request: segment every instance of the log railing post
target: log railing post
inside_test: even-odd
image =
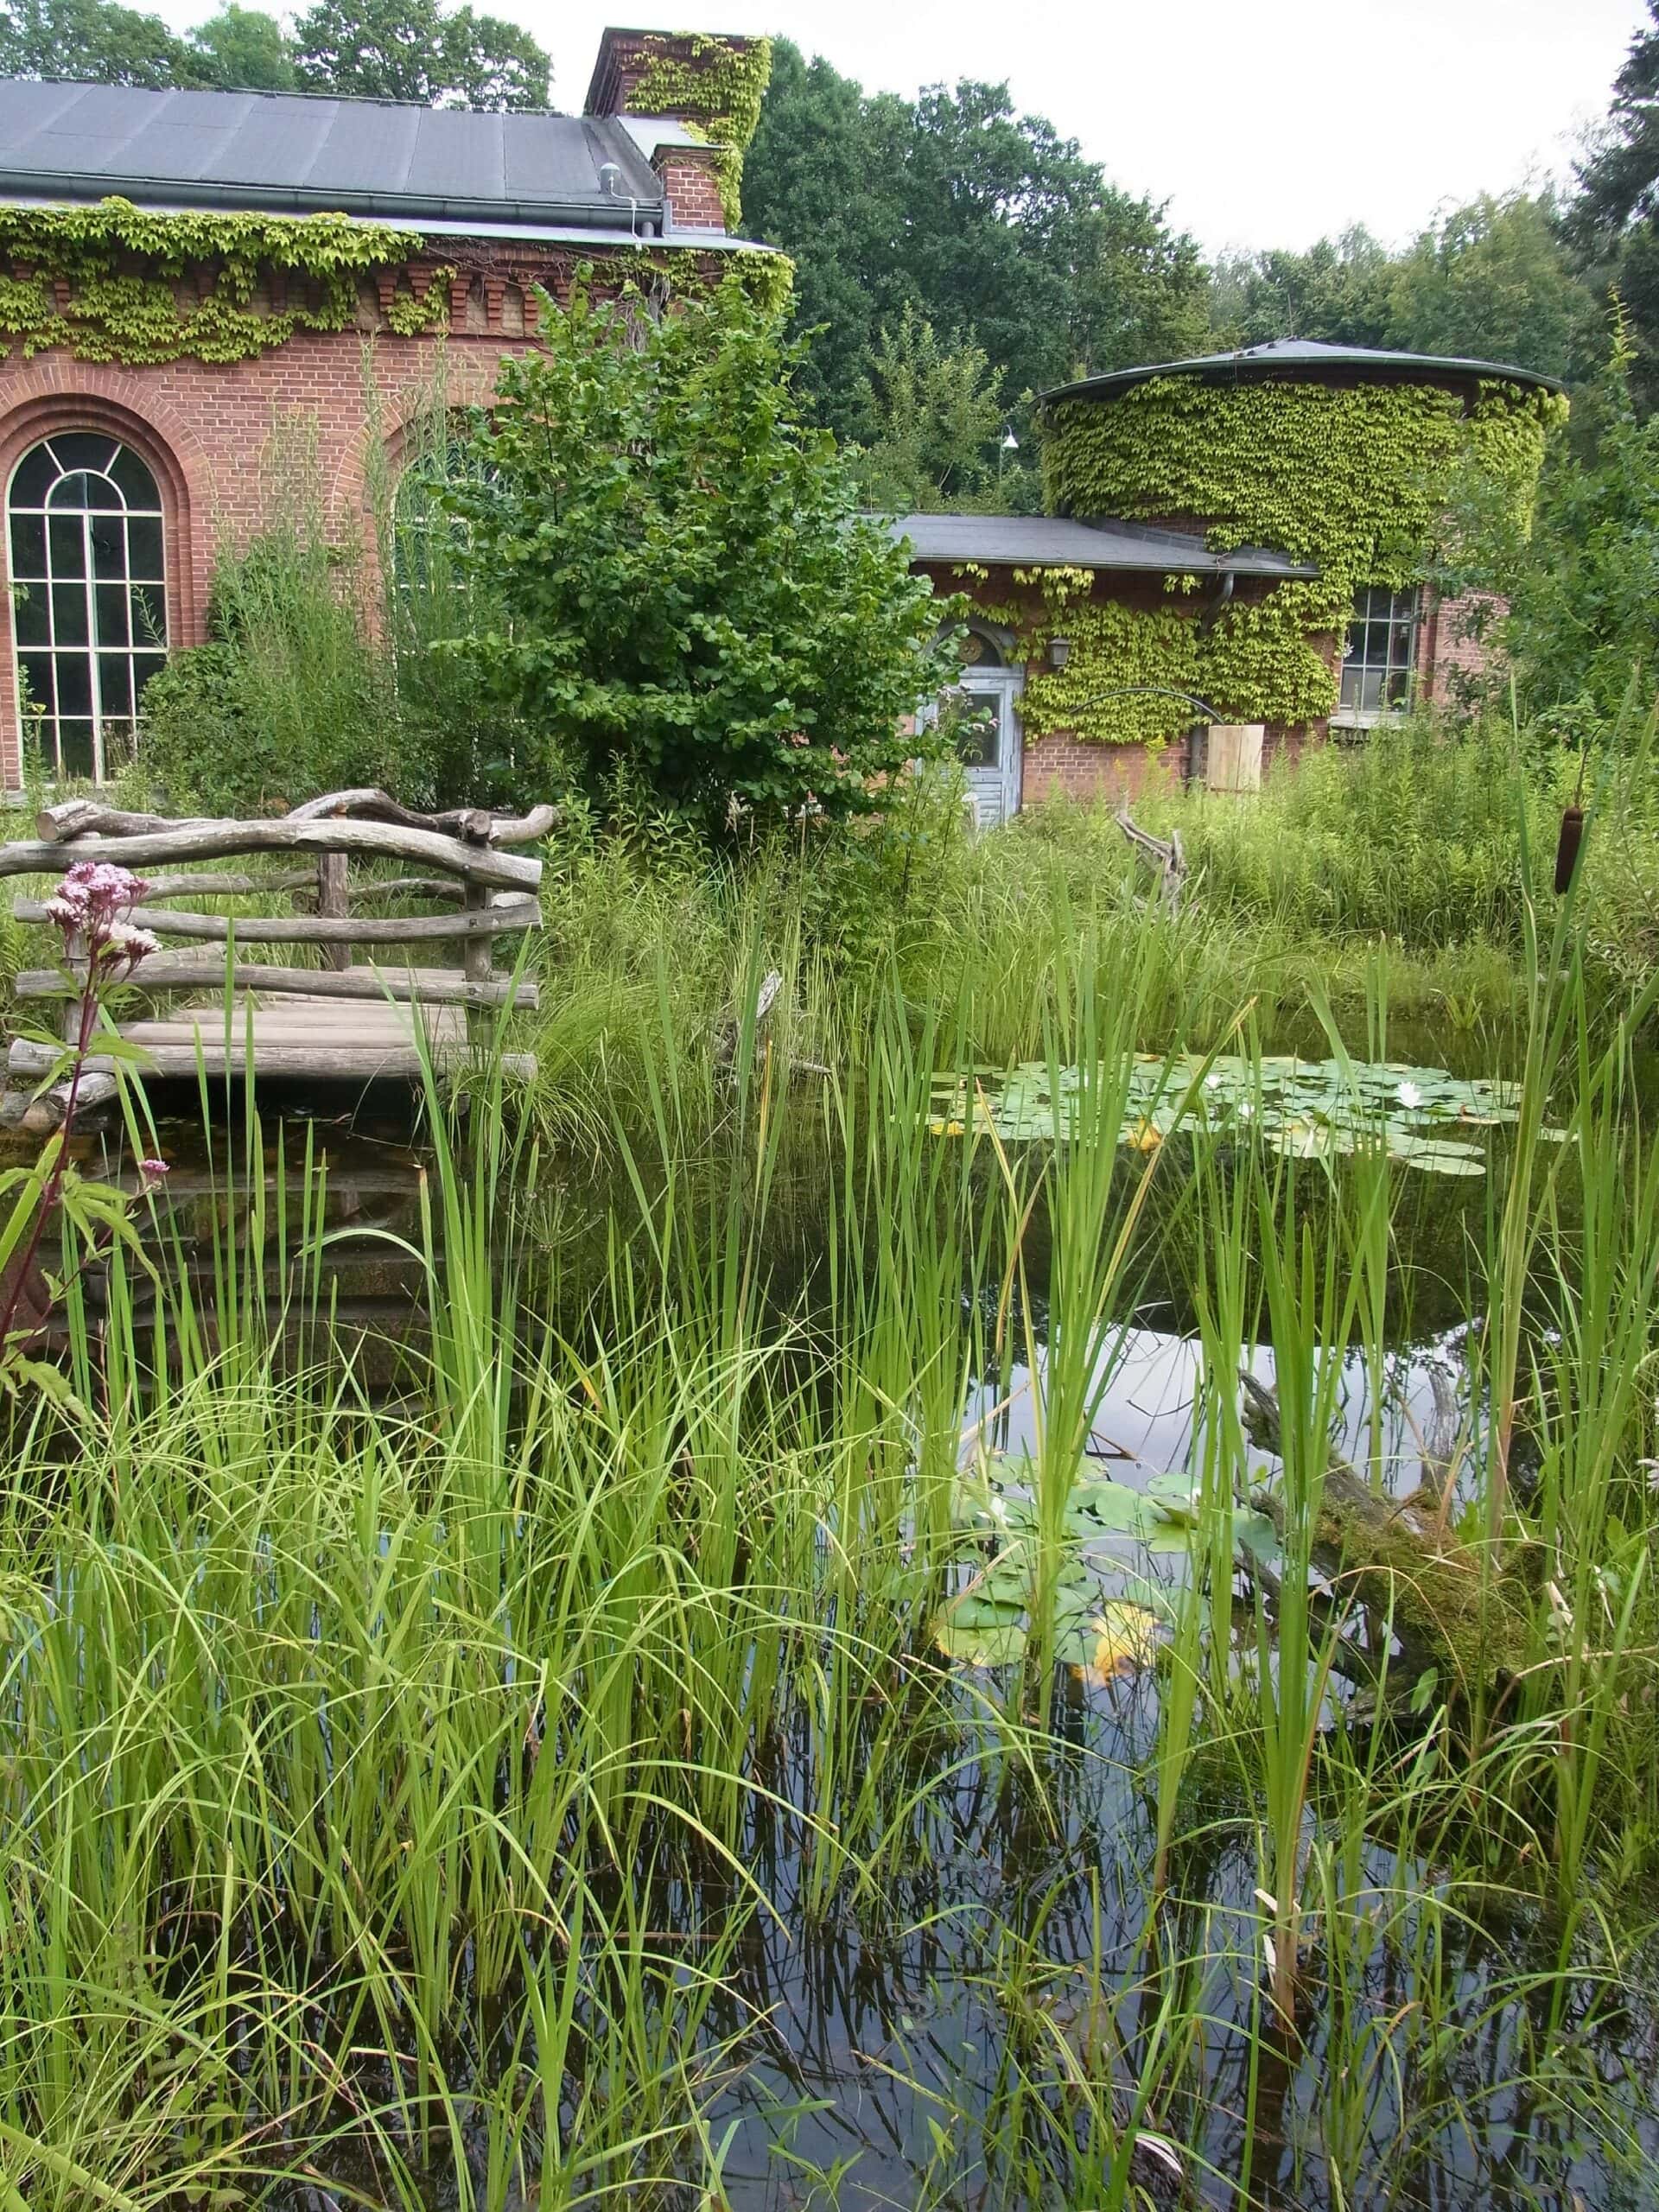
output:
[[[324,918],[344,920],[350,915],[347,881],[348,858],[344,853],[324,852],[318,858],[318,914]],[[352,948],[349,943],[325,943],[321,949],[324,965],[334,970],[343,970],[351,965]]]
[[[488,982],[493,969],[493,936],[482,933],[464,938],[462,946],[463,969],[468,982]],[[463,893],[464,912],[487,911],[492,895],[487,887],[469,878],[465,879]],[[468,1007],[467,1018],[469,1037],[474,1044],[481,1042],[486,1020],[486,1010],[481,1007]]]

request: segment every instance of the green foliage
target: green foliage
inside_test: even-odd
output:
[[[665,36],[652,32],[643,41],[644,70],[629,94],[628,111],[638,115],[674,115],[703,133],[719,149],[718,175],[727,229],[736,233],[742,225],[741,197],[745,154],[755,134],[772,67],[772,42],[763,37],[735,41],[716,35],[690,33]]]
[[[596,306],[580,283],[567,313],[543,302],[543,348],[501,365],[494,416],[471,438],[469,467],[446,494],[462,564],[479,582],[488,626],[452,641],[483,689],[550,744],[577,755],[595,796],[621,771],[639,776],[661,802],[721,833],[734,801],[764,819],[814,803],[832,816],[885,803],[871,779],[893,778],[919,747],[900,727],[938,677],[928,645],[939,610],[880,528],[857,518],[853,479],[826,435],[805,427],[788,380],[791,359],[776,323],[729,281],[711,298],[653,321],[631,299]]]
[[[226,0],[217,13],[189,32],[189,44],[200,57],[203,73],[213,85],[225,88],[286,92],[295,90],[298,80],[291,49],[276,17],[267,13],[238,5],[236,0]]]
[[[1006,87],[962,82],[953,92],[937,86],[912,101],[872,93],[781,39],[745,175],[745,219],[753,234],[783,246],[798,264],[795,329],[815,334],[804,374],[820,417],[844,440],[871,441],[867,384],[882,329],[897,330],[907,308],[933,328],[945,348],[978,347],[1022,411],[1026,395],[1081,372],[1198,350],[1207,323],[1205,275],[1193,241],[1170,230],[1155,204],[1108,185],[1101,168],[1039,117],[1016,117]]]
[[[468,4],[447,10],[441,0],[320,0],[294,22],[294,63],[302,86],[351,98],[411,100],[426,105],[497,110],[545,110],[550,99],[550,63],[545,52],[524,29],[499,17],[476,14]]]
[[[1595,292],[1574,266],[1553,196],[1484,194],[1442,215],[1401,253],[1391,254],[1359,226],[1300,253],[1278,251],[1220,259],[1213,276],[1211,305],[1214,343],[1224,346],[1249,346],[1288,336],[1344,345],[1479,359],[1573,379],[1592,365],[1599,308]]]
[[[969,345],[946,346],[908,303],[895,328],[880,333],[867,380],[864,412],[874,430],[855,466],[867,503],[893,513],[950,508],[989,510],[1005,508],[1010,487],[999,448],[1006,423],[1001,372],[991,369],[982,349]],[[996,464],[985,457],[998,449]],[[1022,481],[1029,472],[1014,472]]]
[[[274,349],[300,330],[338,331],[349,327],[356,315],[359,276],[406,262],[423,247],[420,235],[327,213],[298,218],[141,209],[117,197],[76,207],[0,207],[0,260],[15,273],[0,276],[0,344],[20,346],[26,358],[49,346],[67,346],[79,359],[140,365],[188,358],[216,364],[238,360]],[[404,336],[447,323],[449,289],[440,270],[423,298],[399,300],[390,320]],[[261,277],[274,270],[288,277],[286,304],[279,310],[254,303]],[[214,272],[211,287],[181,297],[186,273],[205,267]],[[68,305],[60,311],[54,288],[60,282],[69,286]]]
[[[117,3],[118,0],[6,0],[0,10],[0,75],[99,82],[148,88],[204,86],[216,81],[209,62],[170,31],[160,17]]]
[[[261,479],[273,489],[263,528],[243,550],[223,553],[215,571],[209,609],[210,643],[175,654],[145,689],[139,747],[144,774],[171,804],[240,815],[280,810],[322,791],[377,783],[416,803],[430,795],[432,779],[424,747],[399,718],[391,666],[366,640],[360,570],[339,558],[326,532],[314,426],[293,421],[276,431],[261,458]]]
[[[1622,327],[1613,359],[1592,397],[1600,435],[1586,456],[1558,446],[1541,482],[1537,530],[1520,556],[1503,633],[1526,703],[1572,741],[1586,742],[1647,711],[1659,690],[1659,415],[1638,420],[1630,386],[1630,357]]]
[[[1614,84],[1609,115],[1577,171],[1580,191],[1567,214],[1567,229],[1591,276],[1603,291],[1616,291],[1638,348],[1632,378],[1639,398],[1649,407],[1659,395],[1659,6],[1648,0],[1651,25],[1637,33]]]
[[[1335,682],[1316,649],[1319,638],[1344,633],[1357,588],[1374,583],[1402,589],[1420,578],[1446,532],[1447,512],[1482,486],[1519,535],[1527,524],[1548,429],[1565,416],[1565,402],[1547,393],[1491,381],[1471,409],[1459,394],[1422,385],[1343,388],[1269,382],[1216,386],[1183,376],[1150,379],[1104,404],[1075,400],[1055,406],[1045,423],[1044,467],[1050,506],[1059,513],[1202,519],[1217,547],[1263,543],[1320,564],[1319,582],[1280,585],[1264,600],[1230,605],[1198,647],[1199,691],[1223,712],[1242,720],[1297,722],[1329,713]],[[1101,689],[1107,664],[1094,663],[1092,682]]]

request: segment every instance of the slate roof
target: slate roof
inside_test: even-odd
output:
[[[1223,572],[1279,580],[1314,578],[1320,571],[1270,550],[1247,546],[1230,552],[1216,552],[1199,534],[1165,531],[1109,518],[1093,524],[1067,518],[987,516],[954,513],[917,513],[888,519],[887,527],[895,541],[909,541],[912,560],[931,562],[976,562],[989,566],[1066,566],[1157,574],[1218,575]]]
[[[89,84],[0,79],[0,197],[48,201],[123,196],[142,205],[252,209],[296,214],[332,210],[420,228],[424,218],[496,229],[505,225],[661,231],[666,213],[662,188],[638,141],[619,118],[434,110],[415,104],[257,92],[156,91]],[[614,194],[602,189],[598,171],[609,162],[620,172]]]
[[[1209,383],[1319,380],[1436,383],[1465,386],[1491,378],[1560,392],[1567,388],[1559,379],[1515,366],[1475,359],[1338,346],[1287,338],[1236,351],[1173,362],[1139,365],[1073,382],[1040,395],[1044,404],[1077,398],[1109,397],[1154,378],[1190,374]]]

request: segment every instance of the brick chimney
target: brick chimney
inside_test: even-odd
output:
[[[628,123],[663,185],[671,228],[725,232],[737,223],[736,193],[743,150],[753,135],[770,66],[770,41],[742,36],[608,29],[603,33],[583,111],[593,118],[620,118]]]

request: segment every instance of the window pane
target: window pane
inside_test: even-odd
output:
[[[67,654],[60,652],[54,656],[58,693],[58,709],[60,715],[89,715],[92,713],[92,661],[90,654]]]
[[[49,493],[48,505],[57,511],[83,511],[94,503],[90,496],[90,487],[94,480],[82,470],[61,476]]]
[[[116,442],[106,435],[86,432],[55,433],[49,442],[61,469],[67,472],[90,469],[101,471],[106,467],[117,448]]]
[[[18,466],[13,478],[10,497],[13,506],[43,507],[48,491],[60,472],[49,447],[42,444],[33,449]]]
[[[42,583],[14,585],[13,603],[16,639],[19,646],[48,643],[48,600],[46,587]]]
[[[159,586],[134,586],[130,594],[132,640],[135,645],[149,645],[162,648],[167,643],[164,590]]]
[[[124,578],[127,572],[126,523],[118,516],[99,515],[92,518],[89,532],[92,550],[93,572],[97,577],[114,580]]]
[[[40,516],[14,514],[10,530],[11,572],[14,578],[33,578],[44,576],[46,570],[46,524]]]
[[[77,582],[52,586],[52,606],[54,623],[54,645],[60,646],[88,643],[86,591],[84,585]]]
[[[129,599],[126,588],[119,584],[99,583],[95,588],[97,629],[97,641],[101,646],[126,645],[130,638],[128,620]]]
[[[962,696],[962,711],[967,718],[958,731],[956,747],[958,759],[965,767],[996,767],[1000,758],[1000,715],[997,701],[966,693]]]
[[[1359,704],[1362,712],[1376,712],[1380,710],[1382,677],[1380,671],[1368,668],[1362,673]]]
[[[26,693],[26,707],[50,714],[55,713],[56,696],[52,659],[47,654],[25,654],[20,661]]]
[[[155,480],[147,466],[130,448],[120,448],[107,472],[124,494],[130,508],[159,512],[160,500]]]
[[[67,518],[54,516],[48,524],[50,571],[57,578],[84,576],[86,563],[85,524],[79,517]]]
[[[151,677],[165,664],[165,656],[158,654],[134,654],[133,658],[133,681],[136,706],[141,698],[144,687]]]
[[[135,579],[161,583],[165,578],[162,524],[159,518],[134,518],[128,524],[131,576]]]
[[[1351,711],[1358,710],[1361,685],[1360,673],[1357,665],[1351,664],[1344,667],[1341,677],[1339,704],[1343,709]]]
[[[103,716],[127,720],[130,718],[133,706],[130,664],[125,653],[103,653],[99,656],[99,706]]]
[[[58,726],[58,747],[60,767],[59,772],[66,778],[92,779],[94,773],[93,725],[89,718],[61,721]]]

